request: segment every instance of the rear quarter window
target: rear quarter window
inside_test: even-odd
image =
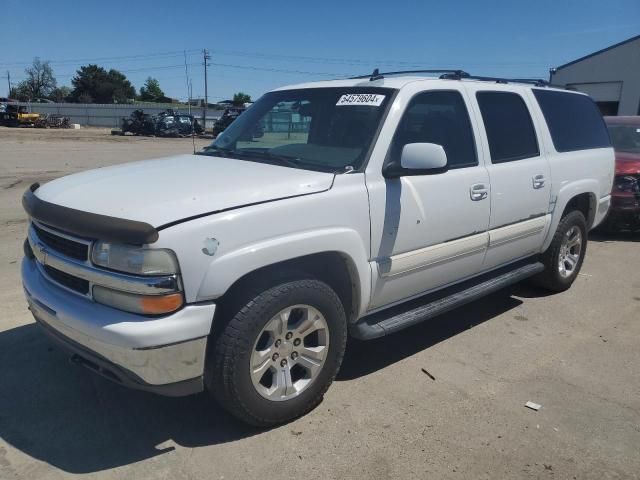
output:
[[[556,151],[565,152],[608,147],[610,146],[610,139],[602,116],[598,108],[591,98],[585,95],[547,90],[533,89],[534,95],[542,111],[550,132]]]

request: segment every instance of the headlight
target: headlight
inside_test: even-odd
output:
[[[174,253],[170,250],[164,249],[151,249],[132,246],[121,244],[115,244],[104,242],[96,242],[93,247],[91,256],[93,264],[106,268],[117,271],[140,275],[161,275],[178,273],[178,263]]]
[[[134,313],[146,315],[158,315],[170,313],[179,309],[183,304],[183,297],[182,293],[175,293],[164,295],[151,296],[145,295],[138,295],[119,291],[96,285],[93,288],[93,299],[99,303],[113,307],[122,310]]]

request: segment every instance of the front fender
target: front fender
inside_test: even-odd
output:
[[[308,255],[329,252],[338,252],[348,260],[353,280],[359,283],[361,312],[370,298],[371,272],[368,260],[370,245],[369,207],[363,176],[354,174],[338,176],[332,189],[326,192],[256,205],[187,221],[159,231],[159,239],[153,246],[175,250],[179,262],[187,303],[211,301],[221,296],[240,278],[260,268]]]
[[[348,259],[357,273],[361,303],[361,311],[365,308],[364,304],[370,297],[370,271],[366,253],[359,234],[353,230],[345,228],[325,228],[284,235],[244,245],[237,249],[226,252],[209,264],[197,294],[197,301],[216,298],[222,295],[238,280],[245,275],[260,268],[301,257],[324,252],[338,252]]]

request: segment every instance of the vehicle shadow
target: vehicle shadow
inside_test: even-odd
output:
[[[65,354],[53,347],[35,323],[0,332],[0,438],[26,454],[67,472],[79,474],[96,472],[145,460],[175,450],[168,440],[185,447],[195,447],[230,442],[261,433],[261,431],[241,424],[208,399],[205,394],[181,398],[171,398],[125,389],[83,368],[70,365]]]
[[[146,460],[174,450],[172,443],[189,448],[227,443],[266,432],[239,423],[203,394],[181,398],[170,398],[123,388],[83,368],[70,365],[67,355],[53,346],[34,323],[0,332],[0,438],[25,454],[67,472],[77,474],[93,473]],[[511,296],[511,290],[506,289],[437,318],[391,336],[368,342],[350,341],[338,381],[347,381],[368,375],[516,307],[523,302]]]
[[[588,239],[595,242],[604,243],[616,241],[635,242],[640,242],[640,231],[629,231],[631,230],[623,231],[614,231],[610,232],[597,229],[590,232]]]
[[[512,296],[513,289],[504,289],[467,305],[394,334],[373,340],[365,341],[349,340],[342,367],[335,381],[347,381],[366,376],[433,346],[464,331],[491,319],[522,304],[522,301]]]

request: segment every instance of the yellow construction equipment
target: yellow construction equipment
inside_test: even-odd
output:
[[[31,127],[38,126],[41,121],[41,115],[37,113],[29,113],[26,106],[25,106],[8,103],[0,106],[0,125],[14,127],[26,126]]]

